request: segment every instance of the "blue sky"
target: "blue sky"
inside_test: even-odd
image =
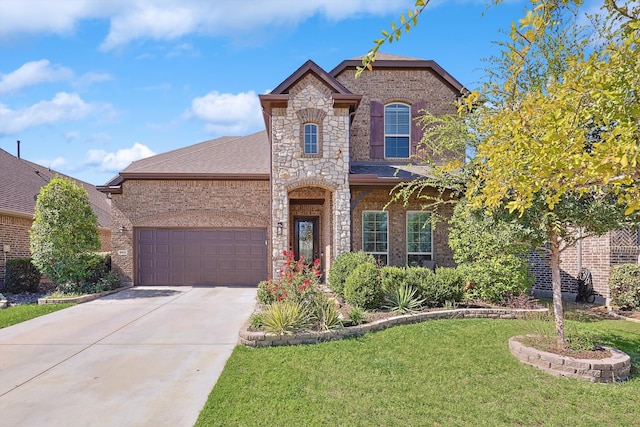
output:
[[[96,185],[104,184],[132,161],[221,136],[249,134],[264,128],[257,96],[276,87],[309,58],[328,71],[344,60],[366,54],[376,37],[413,4],[414,0],[59,0],[0,0],[0,148],[16,155],[16,140],[20,140],[22,157]],[[470,89],[477,86],[483,75],[484,59],[498,52],[493,42],[506,37],[499,32],[521,16],[526,2],[515,0],[487,9],[487,0],[432,0],[420,18],[419,25],[397,42],[383,46],[382,52],[434,60]]]

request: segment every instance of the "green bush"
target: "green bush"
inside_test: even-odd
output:
[[[355,307],[352,307],[349,313],[349,319],[353,325],[358,325],[362,324],[365,320],[366,316],[366,311],[359,307],[357,306],[353,306]]]
[[[486,259],[458,267],[463,273],[465,281],[469,282],[470,286],[467,292],[468,299],[479,299],[486,302],[495,303],[502,303],[510,296],[516,296],[525,293],[532,285],[534,279],[530,272],[529,265],[525,260],[517,256],[509,254]]]
[[[436,269],[434,273],[428,273],[423,275],[421,280],[418,284],[418,292],[421,299],[423,299],[427,306],[443,306],[447,301],[452,302],[458,302],[462,300],[464,293],[465,278],[461,270],[454,268],[449,268],[441,267]]]
[[[32,262],[30,258],[17,258],[7,260],[6,265],[6,270],[4,290],[9,293],[36,292],[38,291],[41,275],[41,274]]]
[[[612,304],[622,310],[640,310],[640,264],[626,264],[612,267],[609,279],[610,296],[612,300]]]
[[[330,269],[328,279],[330,289],[339,295],[344,296],[344,289],[345,283],[350,274],[359,266],[363,264],[370,264],[376,267],[376,260],[371,254],[367,254],[361,251],[356,252],[346,252],[339,255],[333,262]]]
[[[380,268],[380,278],[382,287],[384,291],[391,291],[405,284],[407,280],[407,269],[403,267],[388,266],[384,266]]]
[[[351,274],[347,278],[344,284],[344,297],[346,301],[353,305],[366,309],[375,309],[380,307],[383,297],[383,292],[377,265],[369,263],[364,263],[355,268]]]

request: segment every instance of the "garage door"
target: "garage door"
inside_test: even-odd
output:
[[[267,278],[267,262],[266,229],[136,229],[136,235],[137,285],[254,285]]]

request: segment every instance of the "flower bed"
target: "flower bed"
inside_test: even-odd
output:
[[[286,334],[275,334],[251,330],[249,321],[245,325],[239,335],[239,342],[245,346],[254,347],[265,347],[283,345],[314,344],[321,342],[349,338],[363,335],[369,332],[380,331],[395,325],[411,324],[429,320],[457,318],[480,318],[511,319],[522,318],[535,313],[546,313],[549,309],[519,309],[497,308],[465,308],[461,309],[428,311],[402,315],[393,316],[368,323],[336,329],[309,332]]]
[[[521,341],[526,337],[516,336],[509,339],[509,347],[512,354],[522,362],[533,366],[553,375],[580,379],[596,383],[610,383],[627,380],[630,374],[631,362],[630,356],[616,349],[608,347],[601,347],[610,352],[610,357],[595,359],[576,358],[547,352],[523,345]]]

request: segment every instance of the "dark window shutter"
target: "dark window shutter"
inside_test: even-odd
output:
[[[414,103],[411,107],[411,118],[412,122],[411,131],[411,155],[416,154],[418,145],[424,134],[421,123],[419,122],[417,118],[424,114],[421,110],[425,110],[426,106],[426,101],[419,101]]]
[[[383,104],[375,101],[371,101],[370,106],[370,125],[371,129],[370,136],[370,157],[373,159],[380,159],[384,158],[384,108]]]

